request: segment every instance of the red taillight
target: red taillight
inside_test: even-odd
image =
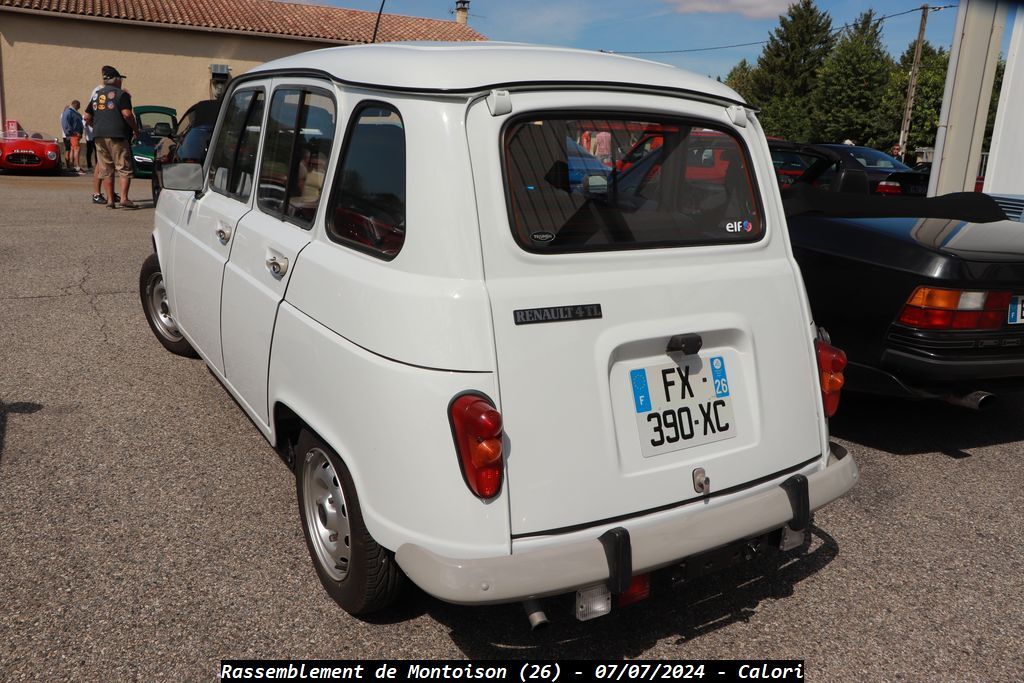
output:
[[[900,185],[897,181],[881,181],[876,185],[875,192],[879,194],[890,195],[898,195],[903,193]]]
[[[449,410],[449,416],[463,474],[468,487],[477,496],[486,499],[495,497],[501,489],[503,471],[502,444],[502,417],[488,399],[478,394],[466,394],[454,399]]]
[[[630,584],[627,590],[617,596],[616,601],[617,606],[621,607],[636,603],[646,599],[650,596],[650,573],[637,575],[632,577]]]
[[[925,287],[917,287],[908,299],[901,312],[898,320],[902,324],[919,329],[930,330],[984,330],[1001,328],[1006,317],[1011,298],[1011,292],[966,291]]]
[[[847,364],[846,354],[841,350],[820,339],[815,339],[815,347],[821,387],[824,410],[827,417],[832,417],[837,411],[840,399],[840,393],[845,381],[843,371]]]

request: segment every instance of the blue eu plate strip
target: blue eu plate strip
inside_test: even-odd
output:
[[[630,374],[636,409],[636,413],[644,413],[651,410],[651,403],[646,374],[645,369],[633,369]]]
[[[1018,315],[1020,307],[1019,302],[1020,297],[1012,297],[1008,315],[1008,324],[1018,324]]]
[[[714,389],[717,398],[729,397],[729,389],[724,360],[721,356],[717,356],[710,359]]]

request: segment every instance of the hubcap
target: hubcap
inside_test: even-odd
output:
[[[160,271],[151,275],[146,287],[147,297],[147,311],[151,320],[156,328],[164,337],[173,342],[181,341],[182,337],[170,312],[170,308],[167,299],[166,289]]]
[[[305,454],[302,472],[302,480],[305,524],[320,565],[333,580],[340,581],[346,577],[351,557],[350,527],[347,506],[338,476],[325,452],[318,448],[313,448]]]

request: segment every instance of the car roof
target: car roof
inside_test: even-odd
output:
[[[871,147],[860,145],[848,145],[840,143],[817,143],[816,146],[831,149],[838,151],[868,150],[874,152],[881,152],[881,150],[877,150]]]
[[[191,105],[182,117],[183,119],[190,114],[193,114],[195,118],[195,125],[212,125],[216,122],[221,104],[221,100],[203,100]]]
[[[163,113],[172,116],[176,116],[176,111],[174,108],[157,105],[139,105],[132,108],[136,114],[153,113]]]
[[[712,79],[665,64],[618,55],[576,49],[496,42],[458,43],[415,42],[344,46],[307,52],[273,61],[257,67],[246,74],[253,75],[270,71],[321,71],[341,82],[391,90],[464,93],[485,91],[493,88],[526,84],[607,84],[641,88],[679,90],[743,104],[743,98],[730,88]]]

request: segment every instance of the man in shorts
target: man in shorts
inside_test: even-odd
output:
[[[84,129],[82,117],[78,112],[81,106],[79,100],[73,100],[65,109],[61,117],[61,124],[65,145],[65,154],[66,168],[82,174],[80,164],[80,142]]]
[[[112,66],[104,66],[102,70],[103,83],[96,91],[86,110],[86,121],[92,125],[97,157],[96,177],[102,181],[108,200],[105,205],[113,210],[117,205],[114,190],[113,175],[118,175],[122,208],[131,209],[139,208],[128,197],[133,170],[131,143],[139,135],[139,127],[133,112],[130,94],[121,88],[125,76]]]

